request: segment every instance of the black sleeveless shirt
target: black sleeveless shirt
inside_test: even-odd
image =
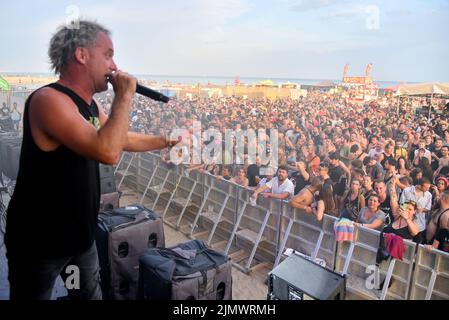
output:
[[[15,190],[8,207],[5,240],[8,257],[26,257],[35,256],[41,258],[56,258],[77,255],[89,249],[93,243],[99,205],[100,193],[99,173],[98,162],[84,157],[62,145],[53,151],[47,152],[40,149],[36,144],[32,136],[29,117],[29,108],[33,93],[27,100],[24,111],[23,141],[21,151],[19,169]],[[94,100],[90,106],[73,91],[57,83],[53,83],[48,86],[69,96],[77,106],[80,114],[94,126],[98,129],[99,125],[99,117],[98,108]]]

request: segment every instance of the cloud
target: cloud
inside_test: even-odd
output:
[[[399,9],[390,10],[386,12],[386,15],[390,17],[410,16],[412,13],[412,11],[408,9],[403,8],[399,8]]]
[[[333,6],[337,4],[341,5],[343,3],[348,1],[344,0],[338,0],[340,1],[334,0],[298,0],[293,2],[291,5],[291,10],[298,12],[303,12],[310,11],[327,7]]]

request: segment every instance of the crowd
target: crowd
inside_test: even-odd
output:
[[[7,103],[3,101],[0,111],[0,130],[8,132],[17,131],[19,130],[20,120],[21,122],[22,115],[18,109],[17,103],[15,102],[13,103],[12,108],[8,107]]]
[[[260,155],[253,159],[245,155],[243,164],[226,163],[230,153],[235,151],[235,147],[223,152],[223,164],[213,162],[189,166],[189,170],[206,171],[220,179],[225,179],[254,190],[253,197],[262,196],[288,200],[290,205],[313,215],[319,220],[326,214],[349,219],[365,227],[381,230],[385,229],[420,243],[426,243],[441,250],[449,251],[449,127],[446,117],[435,112],[428,117],[413,112],[406,106],[397,107],[397,98],[386,98],[365,104],[350,103],[339,95],[332,95],[320,92],[309,92],[307,96],[296,100],[286,98],[274,100],[234,97],[206,98],[180,100],[174,99],[167,104],[161,104],[140,96],[136,96],[130,118],[130,130],[154,134],[165,134],[176,128],[184,128],[193,135],[192,122],[200,121],[202,131],[213,127],[223,133],[227,130],[264,129],[265,134],[259,134],[258,138],[267,140],[267,149],[257,151],[270,153],[269,135],[276,132],[278,136],[278,168],[268,168],[262,163]],[[162,150],[161,155],[167,165],[172,165],[168,150]],[[107,106],[112,98],[106,94],[99,99]],[[245,139],[245,153],[250,142]],[[204,141],[204,146],[213,141]]]

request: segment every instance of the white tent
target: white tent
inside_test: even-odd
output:
[[[430,118],[432,107],[432,100],[434,96],[443,97],[449,97],[449,83],[444,83],[433,82],[429,83],[407,84],[400,84],[395,94],[399,97],[400,96],[426,96],[431,98],[431,101],[429,111],[429,118]],[[399,114],[399,100],[398,101],[398,106],[397,111]]]
[[[400,96],[409,95],[424,95],[428,96],[435,95],[445,95],[449,96],[449,83],[441,83],[434,82],[430,83],[408,84],[399,85],[398,89],[396,94]]]

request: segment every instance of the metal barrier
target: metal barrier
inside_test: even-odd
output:
[[[442,300],[440,299],[449,300],[449,253],[433,249],[430,253],[423,245],[419,245],[416,259],[414,276],[411,288],[410,299],[415,300]]]
[[[249,256],[244,255],[234,261],[234,265],[238,268],[247,273],[252,272],[255,268],[259,268],[267,265],[267,262],[257,262],[253,264],[256,253],[261,243],[276,240],[276,237],[269,237],[269,230],[266,231],[266,229],[271,213],[277,213],[281,210],[275,210],[275,208],[279,202],[272,201],[268,201],[262,198],[258,199],[259,204],[255,206],[249,205],[249,198],[253,192],[251,191],[237,186],[239,191],[238,200],[241,203],[237,219],[225,249],[225,253],[228,254],[234,239],[245,242],[249,244],[250,250]],[[246,245],[241,245],[243,249]],[[267,232],[267,236],[263,234]]]
[[[393,299],[405,300],[408,296],[413,267],[413,261],[416,248],[416,244],[409,240],[404,240],[405,250],[402,261],[391,259],[387,262],[388,266],[387,270],[376,269],[376,257],[380,235],[379,231],[362,227],[355,227],[354,241],[349,243],[347,242],[338,243],[337,248],[336,266],[335,271],[347,276],[347,290],[350,296],[359,299],[372,299],[376,300]],[[376,286],[378,279],[376,271],[385,276],[385,280],[381,289],[377,291]],[[391,278],[395,280],[390,287]]]
[[[150,153],[140,155],[133,153],[123,153],[119,163],[116,168],[116,177],[120,179],[119,187],[124,183],[142,193],[140,200],[141,204],[154,193],[153,211],[157,204],[163,202],[162,216],[165,222],[192,238],[202,239],[215,249],[225,252],[231,257],[236,267],[247,273],[261,267],[275,267],[285,256],[285,249],[290,248],[309,257],[313,261],[320,259],[324,260],[327,268],[346,275],[348,298],[367,299],[449,299],[449,254],[435,250],[429,253],[420,245],[416,257],[416,269],[413,275],[416,244],[408,240],[404,240],[406,250],[402,261],[391,259],[380,273],[385,276],[385,281],[381,290],[368,288],[372,269],[375,264],[380,232],[362,227],[355,228],[354,241],[339,243],[335,241],[334,225],[337,219],[333,216],[325,215],[322,221],[317,221],[314,216],[293,208],[283,201],[258,198],[256,206],[251,206],[248,200],[253,191],[206,173],[192,172],[186,173],[186,168],[182,166],[169,167],[159,159],[159,155]]]
[[[301,210],[292,208],[288,204],[284,203],[283,208],[283,213],[281,218],[288,221],[286,229],[283,233],[278,254],[274,265],[280,263],[281,259],[286,257],[284,250],[287,247],[308,257],[313,261],[319,259],[324,260],[326,266],[333,271],[335,256],[336,246],[334,229],[333,228],[336,218],[328,215],[324,215],[323,220],[319,221],[312,215]]]

